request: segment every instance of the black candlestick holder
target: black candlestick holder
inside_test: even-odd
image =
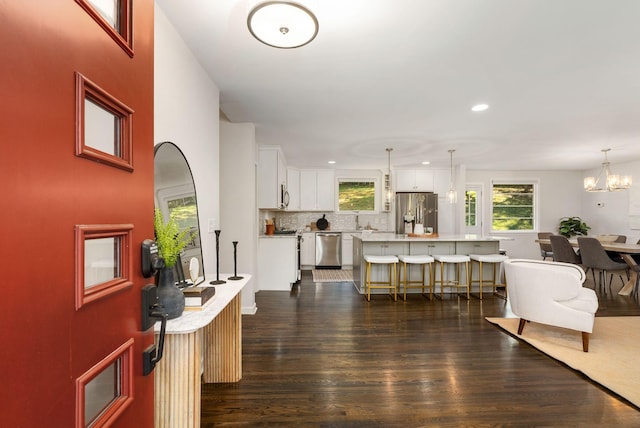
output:
[[[234,275],[228,278],[228,280],[238,280],[243,279],[243,277],[237,275],[237,247],[238,241],[233,241],[234,251]]]
[[[219,273],[219,242],[220,230],[215,230],[216,238],[216,280],[210,281],[210,284],[215,285],[226,283],[226,281],[222,280],[220,280]]]

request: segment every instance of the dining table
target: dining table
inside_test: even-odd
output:
[[[602,246],[605,250],[622,254],[640,254],[640,244],[624,243],[601,241]],[[617,294],[621,295],[629,296],[632,292],[637,280],[638,273],[630,267],[629,279],[627,281]],[[576,238],[568,239],[568,240],[572,247],[578,248],[579,246]],[[535,243],[545,243],[550,244],[550,239],[536,239]]]

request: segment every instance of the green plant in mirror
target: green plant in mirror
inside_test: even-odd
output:
[[[559,233],[564,236],[568,238],[575,236],[586,236],[591,228],[579,217],[564,217],[560,219],[559,229]]]
[[[165,260],[165,267],[173,267],[177,261],[178,256],[188,243],[192,241],[194,237],[192,233],[187,229],[180,231],[176,222],[172,215],[165,224],[163,216],[159,209],[155,209],[154,216],[154,221],[155,235],[159,256]]]

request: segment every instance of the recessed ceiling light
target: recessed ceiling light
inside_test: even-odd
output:
[[[337,162],[335,161],[332,160],[328,161],[328,164],[334,164]]]
[[[487,104],[478,104],[476,105],[475,105],[470,109],[474,112],[479,112],[487,110],[489,107],[489,105]]]
[[[424,161],[420,163],[423,165],[429,165],[430,163],[430,161]]]

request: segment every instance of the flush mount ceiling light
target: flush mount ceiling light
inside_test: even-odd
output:
[[[602,167],[597,177],[589,176],[584,179],[584,187],[587,192],[610,192],[620,190],[629,189],[632,184],[632,177],[628,175],[623,175],[611,174],[610,169],[610,162],[608,161],[607,154],[611,149],[602,149],[606,160],[602,163]]]
[[[313,40],[317,35],[319,26],[317,19],[313,13],[303,6],[296,3],[284,1],[268,1],[260,4],[253,8],[248,17],[247,24],[250,32],[259,41],[269,46],[278,48],[289,49],[304,46]]]

